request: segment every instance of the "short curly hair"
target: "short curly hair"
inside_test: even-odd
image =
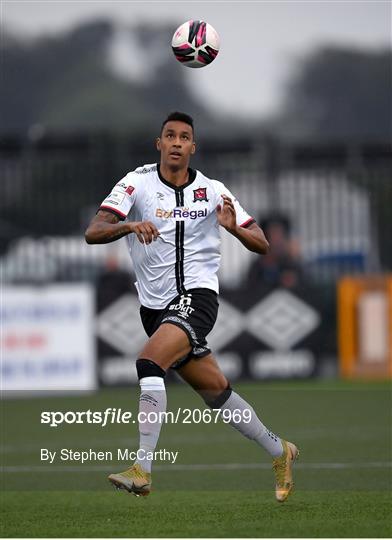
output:
[[[189,125],[192,129],[194,135],[194,131],[193,118],[189,115],[185,113],[176,111],[175,112],[171,112],[163,122],[161,128],[161,133],[162,133],[164,126],[170,121],[180,121],[185,123]]]

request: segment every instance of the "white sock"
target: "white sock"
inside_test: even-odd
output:
[[[274,458],[282,455],[283,451],[283,447],[280,438],[266,428],[257,416],[254,410],[243,398],[233,391],[227,401],[221,407],[222,412],[226,410],[230,411],[232,419],[228,423],[236,429],[246,437],[254,441],[261,446]],[[228,413],[226,418],[229,418]]]
[[[139,430],[140,438],[138,455],[136,462],[141,466],[143,470],[150,473],[151,471],[152,458],[149,454],[155,450],[158,441],[162,423],[162,418],[159,418],[159,413],[165,412],[167,402],[165,385],[163,377],[149,376],[139,380],[141,391],[139,402]]]

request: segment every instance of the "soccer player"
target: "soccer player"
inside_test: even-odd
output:
[[[223,227],[251,251],[262,254],[267,252],[269,246],[264,233],[223,184],[189,167],[190,159],[196,149],[192,118],[185,113],[173,112],[164,121],[155,145],[160,153],[160,163],[142,166],[129,173],[115,185],[86,230],[85,237],[88,244],[108,243],[126,236],[137,280],[135,284],[141,305],[140,312],[142,323],[149,338],[142,350],[136,364],[141,391],[139,405],[140,458],[126,471],[109,475],[109,481],[117,487],[139,495],[148,495],[151,487],[151,456],[157,445],[161,427],[161,421],[149,421],[148,413],[155,411],[154,420],[166,409],[165,373],[171,367],[198,392],[208,406],[225,412],[225,418],[236,410],[235,421],[228,422],[243,435],[257,443],[272,456],[276,479],[276,499],[281,502],[286,500],[292,489],[292,465],[298,454],[297,446],[278,437],[265,427],[250,404],[234,391],[221,371],[205,340],[216,320],[218,308],[218,272],[220,260],[220,227]]]

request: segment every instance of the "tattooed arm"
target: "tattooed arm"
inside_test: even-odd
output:
[[[141,243],[149,244],[158,237],[159,232],[154,224],[148,221],[142,222],[123,222],[113,213],[103,210],[99,210],[97,214],[91,221],[85,233],[85,239],[88,244],[101,244],[113,242],[131,233],[135,233]]]

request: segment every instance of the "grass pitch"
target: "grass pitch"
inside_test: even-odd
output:
[[[2,515],[0,532],[2,537],[388,537],[392,536],[391,517],[391,392],[388,383],[295,382],[263,384],[259,383],[239,384],[234,386],[254,407],[272,430],[297,444],[302,453],[295,469],[295,491],[285,504],[275,503],[273,489],[274,480],[269,457],[263,450],[220,421],[216,423],[167,424],[163,426],[159,447],[179,453],[176,463],[157,462],[153,471],[153,493],[147,498],[137,498],[124,492],[115,492],[106,480],[108,474],[124,469],[128,465],[117,461],[117,449],[136,448],[138,439],[137,424],[101,426],[72,424],[52,428],[40,424],[41,411],[67,411],[104,410],[110,406],[137,413],[138,388],[107,390],[88,396],[47,397],[5,400],[2,404],[2,444],[1,449]],[[39,460],[41,447],[58,452],[62,449],[112,451],[112,461],[64,462],[57,457],[52,465]],[[190,389],[182,385],[168,385],[168,409],[174,411],[179,408],[204,409],[204,405]]]

